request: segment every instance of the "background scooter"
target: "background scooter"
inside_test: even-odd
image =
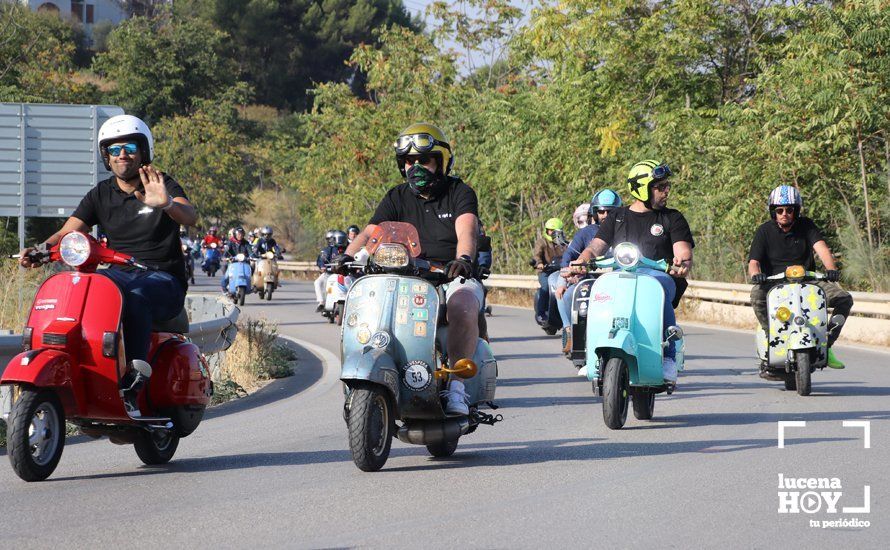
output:
[[[209,277],[215,277],[220,268],[221,262],[221,252],[216,243],[211,243],[204,251],[204,260],[202,264],[202,269]]]
[[[245,296],[251,292],[251,269],[248,259],[245,254],[240,253],[229,259],[226,271],[227,283],[226,289],[228,294],[236,304],[243,306],[245,302]]]
[[[768,379],[784,381],[786,390],[795,391],[800,395],[805,396],[811,394],[811,375],[814,370],[825,368],[827,361],[827,344],[830,330],[838,330],[845,322],[843,315],[835,315],[828,319],[827,298],[823,290],[816,285],[806,283],[826,279],[824,274],[805,270],[802,266],[790,266],[782,273],[769,277],[768,280],[785,282],[771,288],[768,293],[767,304],[770,334],[768,340],[761,326],[756,331],[757,350],[762,369]]]

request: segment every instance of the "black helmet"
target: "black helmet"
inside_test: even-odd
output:
[[[348,227],[346,232],[348,233],[351,232],[359,233],[361,231],[359,227],[358,226],[353,224]]]
[[[346,233],[342,231],[337,230],[333,232],[332,239],[332,246],[343,247],[347,245],[347,237]]]

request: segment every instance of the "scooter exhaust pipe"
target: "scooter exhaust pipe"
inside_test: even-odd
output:
[[[436,444],[457,439],[462,435],[466,434],[469,429],[469,419],[464,417],[446,419],[441,421],[435,420],[416,420],[405,423],[397,432],[398,439],[406,443],[420,445]]]

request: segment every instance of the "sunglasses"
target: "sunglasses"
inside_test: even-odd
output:
[[[666,190],[671,188],[671,183],[669,182],[662,182],[664,183],[660,183],[654,184],[653,183],[652,188],[660,192],[664,192]]]
[[[423,153],[432,151],[435,146],[439,145],[451,151],[450,145],[448,143],[436,140],[432,135],[424,133],[416,134],[400,136],[393,145],[397,154],[402,155],[407,154],[412,147],[418,152]]]
[[[607,214],[611,211],[608,209],[598,209],[597,212],[597,214]]]
[[[796,208],[792,207],[775,207],[774,210],[778,215],[793,214]]]
[[[138,151],[138,145],[135,143],[127,143],[123,145],[116,145],[108,146],[107,149],[109,155],[116,157],[120,155],[122,150],[126,152],[129,155],[135,155]]]

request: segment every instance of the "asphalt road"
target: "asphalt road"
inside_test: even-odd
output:
[[[163,467],[143,467],[132,448],[78,437],[70,440],[57,471],[47,482],[27,484],[17,478],[4,457],[0,462],[0,548],[103,547],[320,547],[531,548],[549,547],[755,547],[876,548],[890,536],[888,505],[890,450],[890,354],[839,347],[848,369],[814,374],[813,395],[805,398],[756,377],[751,334],[687,325],[687,365],[675,395],[657,397],[654,421],[629,420],[624,430],[611,432],[603,423],[600,400],[592,395],[590,386],[559,353],[560,341],[536,328],[529,310],[495,306],[489,325],[500,374],[496,400],[505,421],[464,437],[454,457],[432,460],[423,448],[394,441],[390,460],[381,472],[363,473],[352,464],[342,414],[337,328],[315,313],[310,283],[288,282],[269,304],[251,295],[242,315],[276,319],[281,333],[303,342],[299,375],[276,382],[258,394],[215,409],[194,435],[182,441],[174,461]],[[801,504],[816,513],[779,514],[779,490],[779,474],[787,478],[837,478],[841,488],[821,490],[839,493],[836,513],[826,513],[826,504],[808,495]],[[777,421],[802,421],[807,427],[788,429],[784,449],[777,446]],[[870,448],[864,449],[863,428],[842,426],[844,420],[870,420]],[[869,522],[869,527],[821,527],[824,519]],[[865,485],[870,486],[869,512],[843,513],[843,507],[863,507]],[[214,288],[205,278],[195,289],[203,292]]]

